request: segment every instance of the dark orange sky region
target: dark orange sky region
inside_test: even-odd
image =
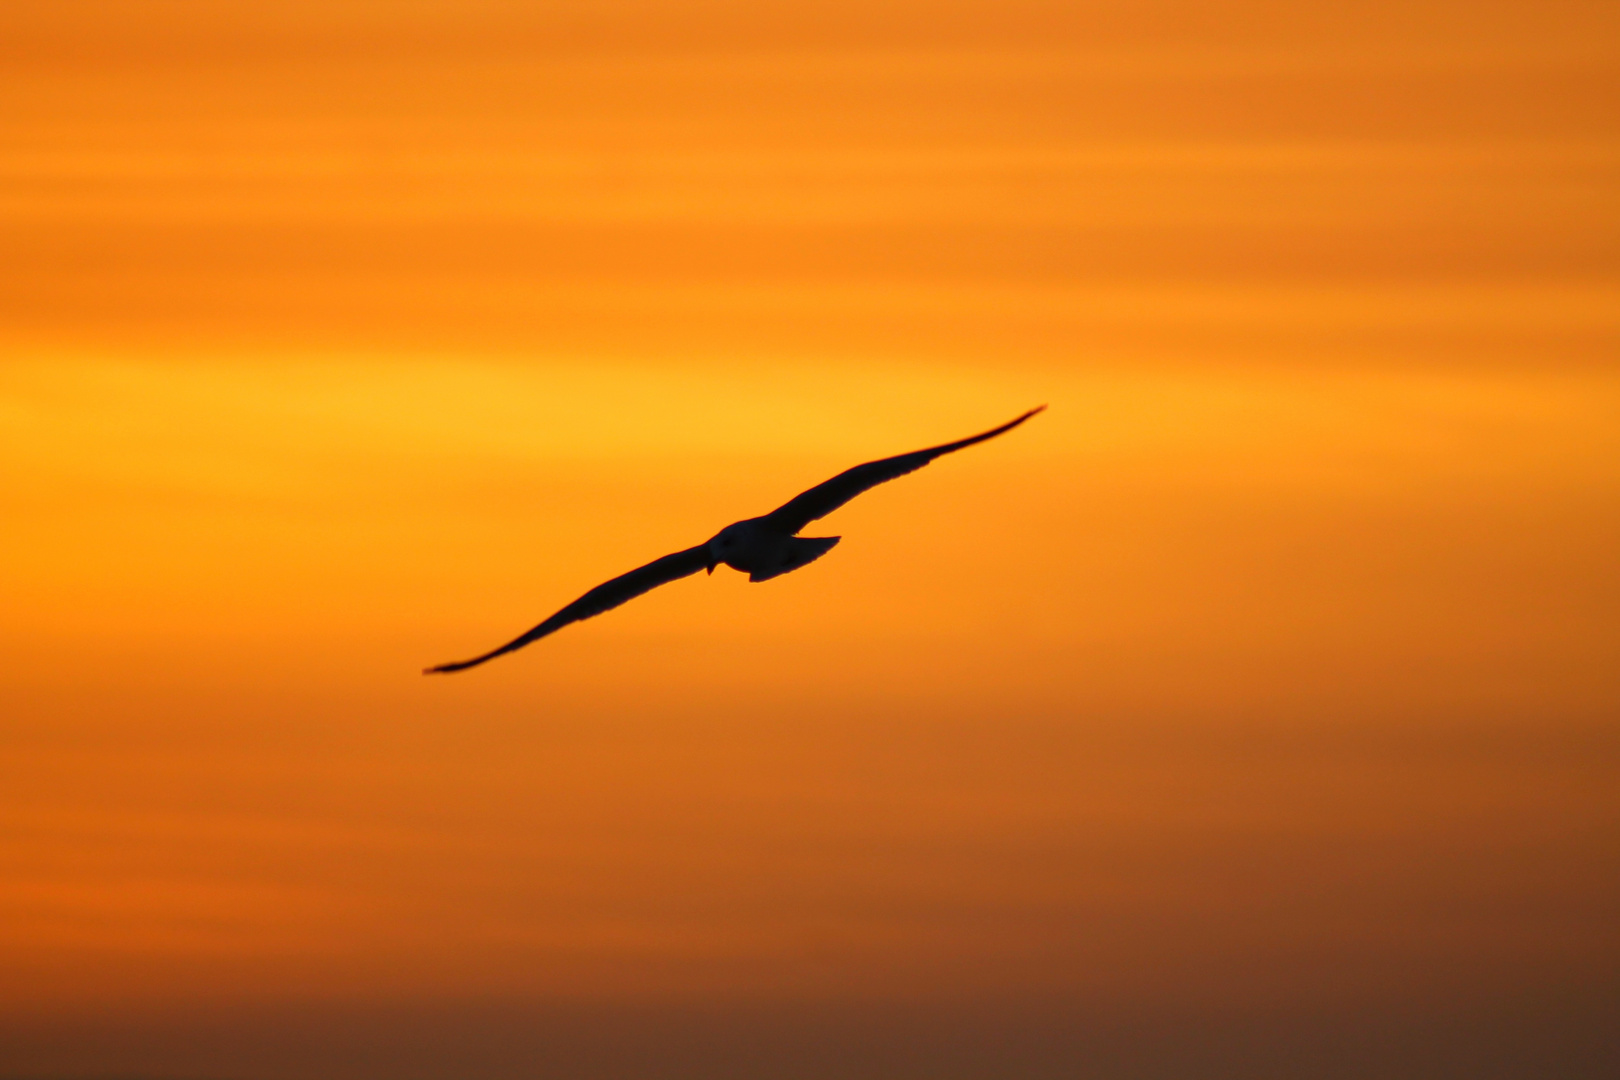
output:
[[[1620,112],[1620,10],[1595,2],[911,2],[67,0],[0,4],[0,1080],[676,1078],[1611,1078],[1620,1068]],[[492,649],[613,574],[698,542],[856,463],[978,432],[1046,402],[1028,425],[862,496],[811,530],[845,539],[814,566],[756,586],[730,570],[687,578],[472,672],[423,680],[422,666]]]

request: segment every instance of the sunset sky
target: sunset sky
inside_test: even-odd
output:
[[[1612,1077],[1620,1066],[1620,90],[1620,10],[1610,2],[1466,2],[645,0],[13,0],[0,8],[0,1078],[393,1078]],[[600,581],[759,513],[851,464],[975,433],[1046,402],[1027,426],[868,494],[809,530],[845,540],[812,568],[757,586],[729,570],[683,580],[479,670],[424,680],[420,668],[493,648]]]

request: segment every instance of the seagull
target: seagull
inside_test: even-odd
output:
[[[450,673],[471,668],[523,647],[570,624],[599,615],[657,587],[705,570],[710,574],[721,564],[749,574],[750,582],[762,582],[803,567],[822,556],[840,541],[841,537],[800,537],[796,533],[877,485],[918,470],[940,456],[991,439],[1018,426],[1046,408],[1043,404],[996,428],[954,442],[861,464],[805,491],[768,514],[730,524],[705,543],[660,558],[594,588],[512,641],[474,658],[425,668],[424,674]]]

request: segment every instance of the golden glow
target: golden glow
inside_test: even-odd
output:
[[[906,1000],[1023,994],[1131,1002],[1430,1001],[1574,985],[1615,965],[1620,544],[1620,142],[1612,123],[1615,17],[1602,5],[1394,5],[1310,16],[1309,5],[903,5],[881,19],[858,5],[647,4],[60,4],[16,14],[0,158],[0,649],[0,1007],[54,1018],[145,1002],[502,998]],[[979,431],[1044,401],[1038,421],[864,497],[810,531],[846,540],[814,568],[756,588],[729,572],[686,580],[473,673],[425,681],[418,669],[499,644],[599,581],[760,512],[850,464]]]

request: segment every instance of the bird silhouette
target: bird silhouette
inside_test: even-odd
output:
[[[502,646],[471,659],[425,668],[423,674],[446,673],[468,669],[523,647],[574,622],[597,616],[657,587],[704,570],[711,574],[721,563],[748,574],[751,582],[765,581],[808,565],[834,547],[842,537],[800,537],[795,534],[873,487],[920,469],[939,457],[1006,433],[1046,408],[1044,404],[986,432],[949,443],[858,465],[800,494],[772,512],[728,525],[706,543],[662,557],[596,587],[525,633]]]

